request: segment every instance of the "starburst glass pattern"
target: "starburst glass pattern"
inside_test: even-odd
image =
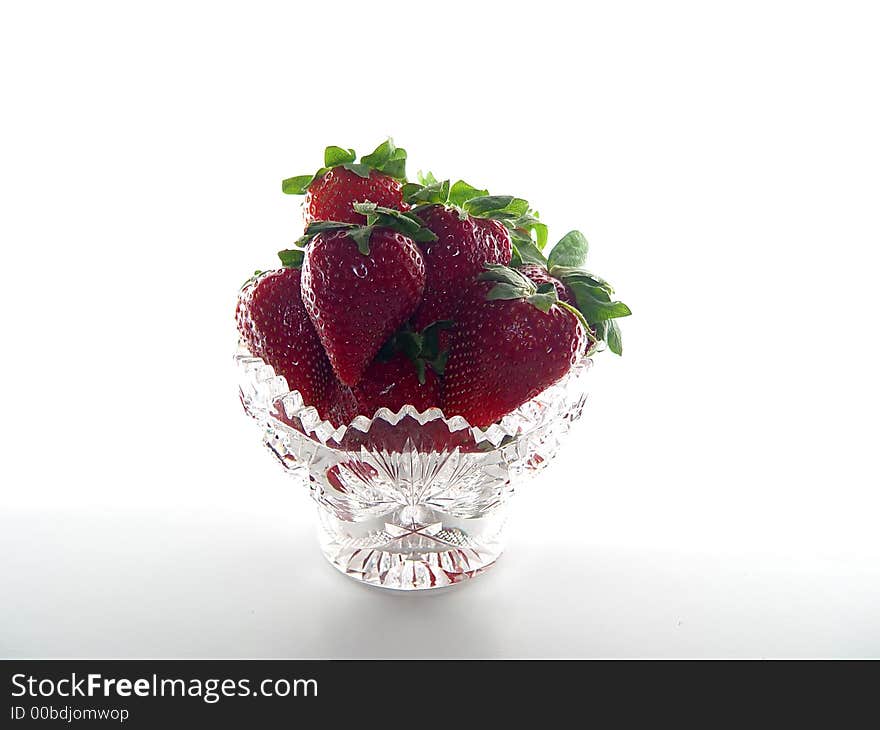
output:
[[[436,407],[420,413],[408,405],[395,414],[382,408],[370,419],[359,415],[352,423],[337,428],[325,421],[267,363],[251,355],[241,343],[235,356],[241,400],[246,412],[260,425],[266,447],[289,473],[309,485],[319,515],[319,538],[323,552],[332,565],[349,576],[376,586],[407,590],[440,587],[457,583],[476,575],[494,563],[503,549],[503,532],[508,503],[517,484],[549,463],[574,420],[581,416],[586,398],[585,379],[593,361],[585,357],[562,379],[487,429],[473,427],[461,417],[446,418]]]

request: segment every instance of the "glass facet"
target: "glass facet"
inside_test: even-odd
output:
[[[462,417],[445,418],[436,407],[420,413],[408,405],[396,414],[382,408],[370,419],[360,415],[350,424],[337,428],[322,419],[266,362],[251,355],[241,343],[235,357],[238,368],[241,400],[246,412],[259,424],[267,448],[291,476],[308,485],[317,507],[319,540],[324,555],[333,566],[350,577],[372,585],[401,590],[426,589],[451,585],[475,576],[493,564],[502,552],[507,509],[517,485],[549,463],[573,422],[581,416],[586,397],[585,379],[593,360],[584,358],[562,379],[487,429],[473,427]]]

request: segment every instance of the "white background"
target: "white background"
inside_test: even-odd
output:
[[[56,3],[6,3],[0,13],[0,197],[3,268],[3,436],[0,496],[0,656],[880,656],[880,569],[877,389],[880,136],[878,21],[873,3],[356,3]],[[237,399],[232,364],[234,301],[240,283],[299,235],[299,200],[280,194],[280,179],[316,169],[326,143],[368,150],[388,134],[410,151],[410,171],[422,168],[526,197],[539,208],[555,239],[576,226],[591,240],[591,267],[611,280],[636,314],[623,323],[625,356],[601,358],[588,413],[556,464],[522,492],[508,550],[494,570],[469,585],[438,595],[395,595],[358,586],[324,564],[314,540],[310,499],[265,454]]]

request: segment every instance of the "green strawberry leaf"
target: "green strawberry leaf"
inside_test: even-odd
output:
[[[356,227],[355,224],[333,221],[316,221],[309,224],[302,238],[312,238],[319,233]]]
[[[423,173],[420,169],[417,173],[417,179],[419,183],[423,186],[428,186],[434,184],[438,182],[433,173],[429,171]]]
[[[589,325],[583,315],[578,309],[567,302],[559,300],[556,303],[559,307],[568,311],[573,314],[583,327],[585,332],[590,340],[596,341],[595,337],[592,333]]]
[[[373,168],[378,169],[384,164],[392,159],[392,155],[396,149],[392,139],[388,138],[379,145],[372,153],[361,157],[361,162]]]
[[[504,282],[496,284],[486,295],[486,300],[516,300],[525,298],[527,294],[522,287]]]
[[[424,359],[419,358],[413,361],[416,370],[418,382],[422,385],[425,385],[426,381],[426,365]]]
[[[360,177],[365,179],[369,178],[372,170],[371,166],[361,163],[347,163],[342,165],[343,168],[354,173]]]
[[[542,251],[546,245],[548,237],[548,229],[546,225],[537,219],[536,215],[527,211],[514,220],[507,224],[512,233],[519,232],[524,236],[533,240],[538,249]]]
[[[319,221],[309,224],[303,236],[298,239],[294,245],[300,248],[305,248],[318,233],[345,230],[349,235],[357,245],[360,252],[365,255],[369,254],[369,243],[373,229],[371,225],[364,226],[355,224],[333,221]],[[279,252],[280,255],[287,252]]]
[[[423,226],[422,221],[411,213],[406,213],[377,205],[369,201],[354,203],[352,208],[357,212],[366,216],[368,226],[378,226],[390,228],[418,242],[426,242],[436,240],[437,236],[431,231]]]
[[[422,339],[421,356],[430,361],[433,361],[444,354],[440,349],[439,335],[441,331],[454,327],[454,321],[450,320],[437,320],[422,330]],[[442,374],[442,370],[437,370],[438,374]]]
[[[315,175],[302,175],[282,180],[282,192],[286,194],[297,195],[304,195],[307,191],[309,186],[315,178]]]
[[[448,350],[442,350],[434,359],[427,361],[431,364],[432,368],[438,375],[443,376],[445,372],[445,367],[447,363],[449,354]]]
[[[351,204],[355,212],[365,216],[367,220],[367,225],[374,225],[380,216],[377,212],[378,205],[370,201]]]
[[[581,232],[574,230],[566,234],[553,248],[548,257],[548,263],[550,267],[558,266],[575,268],[583,265],[588,253],[588,243],[586,238]]]
[[[554,283],[548,282],[538,286],[519,271],[497,264],[484,264],[485,271],[479,275],[478,280],[497,282],[494,287],[486,294],[486,300],[524,300],[544,313],[548,313],[554,305],[566,310],[573,314],[584,327],[589,338],[594,339],[585,318],[581,311],[566,302],[559,300]]]
[[[502,283],[521,289],[527,295],[535,293],[537,290],[533,282],[522,274],[514,269],[500,264],[489,263],[485,263],[483,272],[478,276],[478,280]]]
[[[314,181],[324,175],[328,170],[339,166],[365,179],[369,178],[372,169],[405,181],[405,167],[407,154],[405,149],[395,147],[393,141],[389,138],[378,146],[371,154],[362,157],[360,162],[355,162],[356,154],[354,150],[335,146],[326,146],[324,154],[324,166],[312,175],[304,175],[288,178],[282,181],[282,190],[285,194],[304,195]]]
[[[360,253],[364,255],[369,255],[370,251],[369,244],[373,229],[373,227],[368,225],[369,226],[358,226],[351,229],[349,235],[356,244]]]
[[[552,283],[546,283],[537,287],[536,293],[528,297],[526,300],[541,311],[547,314],[555,303],[559,302],[555,287]]]
[[[298,249],[287,249],[278,252],[278,255],[284,268],[301,268],[304,257],[304,251],[300,248]]]
[[[444,205],[448,202],[450,187],[449,179],[439,182],[435,182],[428,185],[420,185],[416,183],[408,183],[403,186],[402,192],[405,201],[411,205],[426,204],[439,204]]]
[[[394,178],[402,180],[406,178],[406,173],[405,169],[407,157],[406,151],[402,148],[397,148],[392,154],[391,158],[379,168],[380,171]]]
[[[480,197],[488,196],[488,191],[476,188],[462,180],[459,180],[451,186],[448,201],[449,204],[457,206],[461,208],[469,200]]]
[[[423,342],[422,334],[416,332],[407,330],[400,333],[396,338],[397,348],[401,351],[411,360],[415,362],[422,350]]]
[[[578,308],[588,322],[592,323],[631,315],[631,311],[627,305],[622,302],[610,302],[607,292],[600,288],[591,286],[581,281],[565,281],[574,293]]]
[[[370,154],[361,157],[360,163],[395,178],[405,179],[405,167],[407,156],[405,149],[396,147],[392,139],[388,138],[383,142]]]
[[[408,202],[411,197],[417,195],[425,186],[415,182],[406,182],[401,188],[401,192],[404,200]]]
[[[302,236],[294,242],[294,246],[300,248],[305,248],[308,244],[318,233],[337,230],[353,228],[355,224],[331,221],[319,221],[309,224]]]
[[[470,214],[478,216],[491,212],[498,211],[502,211],[514,201],[513,196],[503,196],[485,195],[469,199],[464,202],[461,207]]]
[[[514,241],[512,241],[512,253],[511,260],[509,265],[514,268],[517,268],[523,265],[523,260],[518,250],[517,243]]]
[[[573,281],[580,281],[590,286],[600,288],[610,295],[614,295],[614,290],[608,282],[595,275],[581,269],[577,269],[568,267],[552,266],[549,273],[556,278],[567,283]]]
[[[620,328],[616,321],[612,319],[613,320],[608,320],[607,331],[605,338],[609,348],[612,352],[620,356],[622,355],[622,342]]]
[[[262,270],[255,270],[252,276],[251,276],[242,284],[240,288],[243,289],[256,280],[263,272]]]
[[[429,325],[420,332],[416,332],[407,325],[395,334],[383,345],[377,357],[380,361],[387,361],[393,358],[398,352],[402,352],[415,366],[420,384],[425,384],[426,365],[430,365],[438,375],[442,375],[448,355],[447,351],[440,351],[439,340],[439,332],[444,329],[448,329],[454,326],[454,322],[450,320],[438,320]]]
[[[529,204],[527,200],[514,197],[509,204],[505,207],[504,211],[516,217],[521,217],[526,215],[529,209]]]
[[[377,223],[391,227],[397,226],[402,229],[401,232],[415,232],[420,226],[420,222],[404,213],[393,209],[382,207],[369,201],[358,203],[354,203],[352,207],[356,212],[366,216],[368,225],[373,225]]]
[[[522,234],[518,235],[513,231],[511,236],[519,257],[519,263],[515,264],[511,262],[511,266],[517,266],[525,263],[530,264],[537,264],[543,266],[547,266],[547,261],[541,252],[529,237]]]
[[[426,243],[436,241],[438,237],[433,232],[426,228],[419,228],[419,230],[408,236],[414,241],[420,243]]]
[[[463,204],[463,208],[470,214],[477,216],[502,220],[517,220],[526,215],[529,209],[528,200],[507,195],[487,195],[470,199]]]
[[[328,168],[349,163],[355,162],[356,156],[355,150],[351,149],[346,149],[336,146],[329,146],[325,148],[324,159],[324,165]]]
[[[534,231],[536,235],[536,240],[537,246],[542,252],[545,247],[548,240],[548,229],[547,225],[539,221],[535,220],[527,230]]]

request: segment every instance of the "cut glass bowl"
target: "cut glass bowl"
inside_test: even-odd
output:
[[[408,405],[396,413],[381,408],[371,420],[361,415],[338,429],[325,420],[263,360],[254,356],[240,343],[235,356],[243,408],[260,425],[265,445],[289,474],[308,486],[317,506],[320,547],[330,563],[344,574],[371,585],[403,590],[439,588],[461,582],[489,568],[501,554],[508,506],[518,484],[548,465],[573,422],[581,416],[586,397],[585,380],[593,361],[587,356],[575,364],[566,376],[488,428],[473,427],[462,417],[446,418],[436,407],[420,413]]]

